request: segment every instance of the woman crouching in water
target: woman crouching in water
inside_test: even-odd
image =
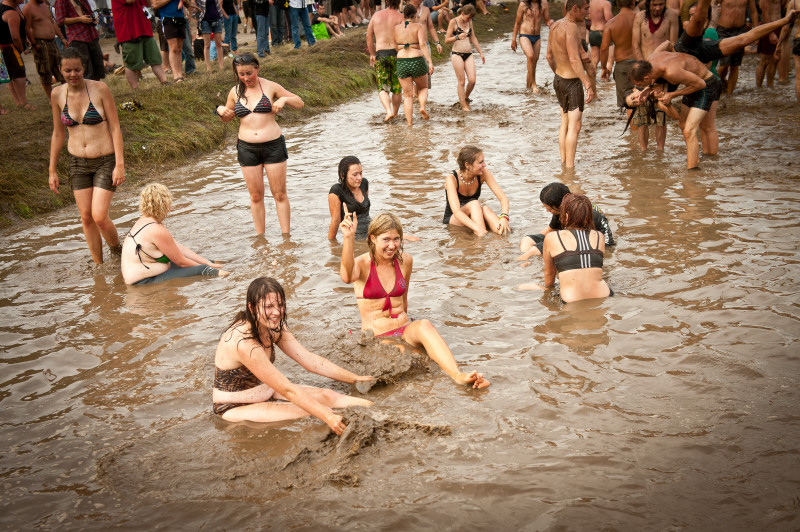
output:
[[[560,206],[559,218],[563,229],[550,232],[545,236],[542,253],[544,263],[545,289],[554,288],[557,273],[560,285],[560,296],[564,304],[585,299],[603,298],[614,294],[602,277],[603,257],[605,246],[604,234],[594,229],[593,210],[590,200],[584,195],[570,193],[565,195]],[[524,284],[519,289],[541,289],[541,286],[534,284]]]
[[[354,243],[357,224],[357,215],[345,211],[345,217],[340,226],[343,237],[343,245],[340,275],[344,282],[353,284],[362,321],[362,330],[372,330],[376,337],[397,337],[417,348],[424,348],[430,358],[458,384],[470,384],[475,388],[487,387],[490,383],[478,372],[465,373],[461,372],[449,348],[438,332],[428,320],[412,320],[407,313],[408,288],[413,265],[413,258],[402,250],[403,232],[401,223],[395,215],[387,213],[380,214],[371,222],[368,233],[369,252],[354,258]],[[387,292],[386,286],[391,287]]]
[[[358,405],[371,406],[371,401],[344,395],[330,389],[295,385],[274,366],[276,345],[285,353],[308,371],[342,382],[372,381],[373,377],[356,375],[305,349],[288,329],[287,324],[284,289],[274,278],[261,277],[253,281],[248,288],[246,307],[236,315],[231,326],[222,334],[215,356],[215,375],[212,396],[215,413],[228,421],[275,422],[296,419],[310,414],[325,422],[336,434],[341,435],[345,428],[342,417],[332,410]]]

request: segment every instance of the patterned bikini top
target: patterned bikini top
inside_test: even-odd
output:
[[[64,106],[61,115],[61,122],[68,127],[73,127],[79,125],[96,125],[102,123],[104,120],[93,104],[89,95],[88,86],[86,86],[87,96],[89,96],[89,105],[85,113],[81,122],[76,121],[70,116],[68,108],[68,85],[67,87],[67,94]]]
[[[237,117],[241,118],[252,113],[272,113],[272,107],[271,102],[264,92],[259,79],[259,86],[262,91],[262,97],[252,111],[243,104],[241,103],[241,99],[238,99],[234,108],[234,112]]]

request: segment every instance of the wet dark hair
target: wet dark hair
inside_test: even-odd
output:
[[[466,170],[466,163],[472,164],[483,151],[479,148],[475,146],[469,145],[462,148],[459,152],[457,158],[457,162],[460,170],[462,171]]]
[[[81,60],[84,70],[86,70],[88,62],[88,58],[80,51],[76,47],[68,46],[63,49],[60,53],[60,64],[63,64],[63,61],[69,59],[77,59]]]
[[[399,9],[400,4],[400,0],[386,0],[386,7],[392,9]]]
[[[246,87],[239,77],[237,66],[254,66],[258,72],[260,65],[256,56],[249,52],[244,52],[246,53],[237,54],[232,61],[232,67],[234,72],[236,83],[236,94],[238,99],[243,99],[245,103],[247,102],[246,91]]]
[[[564,196],[570,193],[569,187],[559,182],[554,182],[545,186],[540,193],[540,201],[544,204],[556,209],[560,208]]]
[[[532,7],[533,4],[537,4],[540,9],[542,8],[541,0],[522,0],[522,2],[528,6],[528,8]]]
[[[244,339],[253,339],[266,349],[270,349],[275,344],[280,341],[282,332],[287,329],[286,297],[281,284],[273,278],[267,277],[261,277],[252,281],[248,288],[245,309],[238,312],[230,326],[229,329],[241,323],[247,323],[250,327],[250,335]],[[283,309],[281,320],[277,329],[266,331],[261,330],[259,322],[259,312],[267,296],[274,293],[277,297],[278,302]],[[262,336],[268,336],[269,344],[264,343]]]
[[[617,0],[617,5],[621,8],[629,8],[634,4],[634,0]]]
[[[406,19],[412,18],[416,15],[417,11],[417,9],[413,4],[409,2],[405,6],[403,10],[403,14]]]
[[[646,0],[645,3],[645,13],[648,18],[650,18],[650,9],[652,1],[653,0]],[[667,7],[666,5],[666,1],[665,0],[664,11],[663,13],[662,11],[662,17],[666,15],[666,11]]]
[[[592,205],[590,201],[585,195],[568,193],[570,194],[565,195],[560,206],[560,210],[559,219],[563,229],[596,230],[593,219]]]
[[[347,190],[346,181],[347,174],[351,166],[356,165],[361,165],[360,161],[357,157],[353,156],[346,156],[339,161],[338,170],[339,182],[345,190],[346,188]]]
[[[576,7],[583,8],[587,2],[587,0],[567,0],[565,8],[566,12],[569,13],[573,7]]]
[[[652,73],[653,68],[651,63],[645,61],[639,60],[634,63],[631,69],[630,74],[630,80],[634,82],[642,81],[645,77]]]

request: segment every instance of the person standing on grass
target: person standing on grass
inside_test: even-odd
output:
[[[112,12],[117,42],[120,43],[123,61],[125,65],[125,77],[133,90],[138,88],[141,71],[145,64],[149,65],[159,82],[165,83],[166,79],[162,63],[160,48],[153,35],[149,12],[144,9],[150,6],[150,0],[112,0]]]
[[[99,34],[96,28],[96,21],[88,0],[55,0],[54,7],[56,24],[66,27],[67,44],[79,50],[88,59],[84,77],[91,80],[99,81],[105,77],[105,66],[103,52],[99,43]]]
[[[23,14],[26,20],[26,32],[32,46],[37,71],[44,91],[49,99],[51,95],[53,78],[60,83],[65,83],[60,71],[60,53],[55,40],[56,35],[64,41],[64,36],[56,24],[48,4],[43,0],[30,0],[23,10]]]
[[[24,42],[26,38],[26,22],[18,6],[21,1],[13,0],[4,0],[0,6],[0,47],[10,79],[10,90],[15,103],[18,108],[28,111],[37,109],[27,101],[26,91],[27,76],[22,56],[24,49]]]

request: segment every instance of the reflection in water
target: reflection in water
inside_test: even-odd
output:
[[[429,122],[383,126],[371,93],[306,125],[289,128],[288,192],[293,208],[293,234],[284,239],[269,211],[266,238],[253,235],[248,199],[232,146],[160,179],[175,192],[176,211],[169,221],[171,232],[229,266],[232,276],[127,288],[114,261],[91,268],[73,210],[67,209],[4,231],[0,248],[1,434],[2,522],[6,528],[198,528],[296,527],[321,528],[491,528],[798,528],[796,466],[800,428],[797,379],[800,192],[795,187],[800,121],[788,87],[751,91],[753,58],[747,58],[737,94],[720,102],[721,157],[703,160],[700,172],[684,171],[685,145],[676,127],[670,126],[665,154],[638,151],[635,133],[619,138],[624,122],[614,108],[614,85],[599,84],[600,101],[587,107],[575,171],[560,169],[557,144],[558,110],[553,93],[526,94],[516,73],[525,65],[501,42],[489,46],[469,116],[454,109],[455,79],[446,65],[434,75]],[[269,426],[227,424],[210,414],[214,347],[255,276],[274,275],[288,291],[290,327],[311,347],[323,353],[345,345],[337,336],[360,327],[353,291],[337,277],[341,245],[325,239],[329,220],[327,197],[340,157],[358,155],[369,180],[373,214],[392,210],[421,241],[404,243],[416,261],[408,301],[416,316],[433,321],[463,366],[478,368],[494,382],[487,393],[461,389],[437,369],[417,371],[369,392],[376,405],[367,415],[352,412],[353,434],[340,442],[312,419]],[[562,305],[552,292],[518,292],[513,287],[542,277],[541,260],[522,270],[513,260],[520,237],[544,227],[550,219],[537,198],[541,187],[557,179],[586,194],[608,214],[619,244],[607,253],[605,271],[616,297]],[[444,201],[443,175],[455,166],[455,153],[467,143],[480,146],[511,204],[512,235],[479,237],[441,224]],[[122,232],[137,219],[137,190],[121,188],[111,213]],[[278,356],[280,371],[306,385],[330,384]]]

